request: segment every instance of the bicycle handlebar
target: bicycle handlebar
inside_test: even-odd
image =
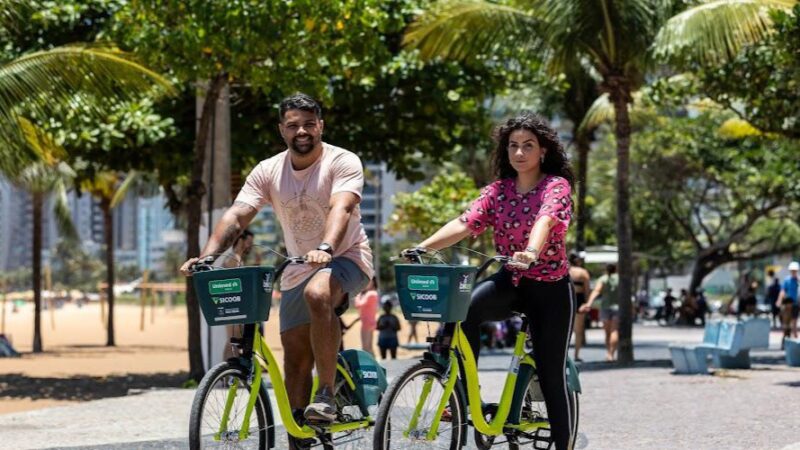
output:
[[[484,272],[495,262],[517,266],[518,268],[527,270],[531,268],[534,263],[532,263],[525,265],[516,261],[512,257],[501,255],[496,255],[491,257],[481,264],[476,274],[476,279]],[[422,247],[414,247],[416,248],[404,249],[399,256],[417,264],[423,264],[421,257],[421,255],[429,253],[427,249]]]
[[[192,264],[189,268],[190,273],[221,269],[222,268],[211,266],[216,259],[216,257],[212,255],[213,256],[207,256]],[[286,257],[276,268],[274,279],[278,280],[286,267],[291,264],[305,264],[306,262],[303,257]]]

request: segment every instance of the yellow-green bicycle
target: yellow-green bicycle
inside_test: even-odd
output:
[[[459,322],[466,317],[470,294],[476,278],[494,262],[510,263],[509,257],[496,256],[484,262],[480,268],[439,264],[420,264],[424,249],[414,249],[402,255],[419,263],[395,265],[397,286],[403,312],[407,319],[443,322],[442,331],[428,341],[432,344],[424,357],[392,382],[381,404],[373,436],[374,450],[418,448],[440,448],[456,450],[466,445],[468,425],[474,426],[475,443],[478,448],[484,449],[506,442],[511,449],[532,445],[536,449],[550,449],[551,443],[546,408],[538,380],[535,361],[525,350],[528,320],[523,317],[522,331],[518,334],[499,404],[482,404],[476,361]],[[566,372],[572,425],[571,441],[576,442],[578,423],[578,395],[581,390],[576,366],[568,359]]]
[[[275,447],[275,420],[269,393],[264,383],[264,371],[271,382],[281,421],[298,446],[307,447],[322,445],[323,449],[344,448],[358,449],[367,446],[369,428],[375,423],[373,417],[379,400],[386,387],[385,371],[368,353],[358,350],[346,350],[339,353],[335,390],[338,418],[331,424],[299,423],[293,416],[283,378],[277,362],[263,337],[258,324],[268,319],[273,281],[277,279],[288,264],[303,264],[303,258],[288,258],[276,268],[268,266],[243,267],[232,269],[218,269],[211,266],[214,258],[210,257],[195,264],[193,268],[193,282],[204,317],[210,325],[240,324],[241,337],[230,339],[237,356],[210,368],[202,380],[194,397],[190,419],[190,449],[195,450],[210,448],[262,450]],[[316,390],[319,380],[315,377],[311,396]]]

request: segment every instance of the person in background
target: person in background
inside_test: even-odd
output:
[[[707,300],[704,294],[704,290],[702,288],[698,288],[695,292],[696,292],[696,301],[697,307],[696,318],[699,318],[702,326],[705,326],[706,316],[709,312],[709,308]]]
[[[387,350],[390,354],[392,359],[396,359],[397,353],[397,347],[399,346],[398,333],[400,329],[400,323],[398,318],[392,312],[392,305],[391,301],[385,301],[382,306],[383,312],[377,323],[377,329],[379,333],[378,343],[380,354],[382,359],[386,359],[387,355]]]
[[[579,254],[574,253],[570,255],[569,261],[570,265],[569,274],[573,284],[575,299],[575,310],[577,311],[574,323],[575,346],[574,355],[575,362],[582,362],[579,356],[581,349],[585,342],[586,336],[585,332],[586,318],[586,313],[579,308],[587,302],[587,293],[591,292],[591,278],[589,273],[583,266],[583,260]]]
[[[798,271],[800,271],[800,263],[794,261],[789,264],[788,268],[790,275],[783,281],[780,294],[776,304],[781,306],[782,310],[782,321],[784,332],[784,339],[789,337],[798,338],[797,325],[798,313],[800,313],[800,285],[800,280],[798,280]],[[782,340],[782,349],[784,344]]]
[[[663,314],[665,321],[666,325],[670,325],[674,318],[674,301],[677,299],[672,295],[672,291],[671,287],[666,289],[666,294],[664,298]]]
[[[411,344],[412,340],[416,343],[420,343],[419,342],[417,334],[417,329],[418,321],[414,320],[410,320],[408,321],[409,331],[407,339],[407,344]]]
[[[781,285],[780,281],[773,270],[768,270],[767,275],[770,280],[765,293],[765,301],[771,310],[773,327],[777,327],[780,323],[779,319],[781,310],[779,305],[777,303],[781,290]]]
[[[618,288],[619,284],[619,277],[616,271],[617,269],[616,264],[608,264],[606,267],[606,273],[598,279],[597,283],[589,298],[588,302],[581,307],[584,313],[589,311],[594,301],[601,296],[600,318],[603,323],[605,334],[605,341],[607,352],[606,361],[615,361],[618,342],[619,314],[620,313]]]
[[[373,277],[369,283],[360,294],[356,296],[354,304],[359,312],[359,318],[361,322],[361,337],[362,349],[374,356],[373,345],[373,337],[376,327],[376,317],[378,308],[379,296],[377,291],[378,285],[376,277]]]

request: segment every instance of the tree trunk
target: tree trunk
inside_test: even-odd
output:
[[[114,327],[114,292],[113,287],[115,283],[115,278],[113,226],[113,216],[111,208],[111,199],[107,198],[103,198],[100,202],[100,206],[103,213],[104,223],[104,237],[106,248],[106,264],[107,272],[106,276],[108,313],[107,318],[107,339],[106,346],[115,346]]]
[[[629,152],[631,129],[628,107],[631,98],[629,85],[624,77],[612,77],[606,82],[610,87],[609,95],[614,106],[616,127],[615,132],[617,143],[617,152],[616,203],[617,209],[616,228],[618,253],[619,292],[620,310],[618,360],[620,364],[630,364],[634,360],[632,336],[632,301],[633,277],[632,234],[629,189]]]
[[[44,197],[43,193],[32,193],[33,213],[32,260],[32,276],[34,299],[34,322],[33,353],[40,353],[43,351],[41,334],[41,275],[42,237],[42,216]]]
[[[219,95],[227,81],[227,74],[217,74],[209,83],[209,87],[204,102],[196,137],[194,158],[191,176],[191,183],[187,192],[187,259],[199,256],[201,250],[199,244],[199,235],[202,211],[202,199],[205,193],[205,186],[203,182],[205,155],[211,122]],[[186,278],[186,301],[189,333],[188,340],[190,371],[189,377],[199,382],[204,374],[202,354],[199,305],[193,287],[191,278]]]
[[[584,250],[586,246],[585,231],[588,220],[588,212],[586,209],[586,197],[588,188],[587,184],[588,166],[588,155],[590,148],[590,142],[589,137],[584,133],[577,132],[578,124],[572,129],[575,137],[575,143],[578,154],[578,190],[577,207],[578,213],[576,231],[576,249],[580,251]]]

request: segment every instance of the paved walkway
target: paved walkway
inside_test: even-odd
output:
[[[777,346],[777,334],[773,333],[773,350],[754,353],[754,369],[724,371],[711,376],[672,376],[666,346],[669,341],[698,341],[703,330],[640,326],[635,329],[637,362],[633,367],[621,369],[599,361],[604,351],[598,346],[591,346],[584,354],[581,377],[584,391],[581,399],[579,447],[591,449],[756,449],[800,450],[800,437],[787,431],[797,428],[798,400],[800,396],[800,369],[786,367]],[[185,449],[192,390],[155,390],[131,392],[128,396],[93,401],[75,405],[0,416],[0,449]],[[499,390],[490,387],[502,385],[509,359],[508,354],[486,354],[481,361],[481,381],[488,400],[499,397]],[[391,377],[413,361],[392,361],[387,365]],[[600,336],[593,330],[588,338],[596,343]],[[284,439],[277,448],[286,448]]]

